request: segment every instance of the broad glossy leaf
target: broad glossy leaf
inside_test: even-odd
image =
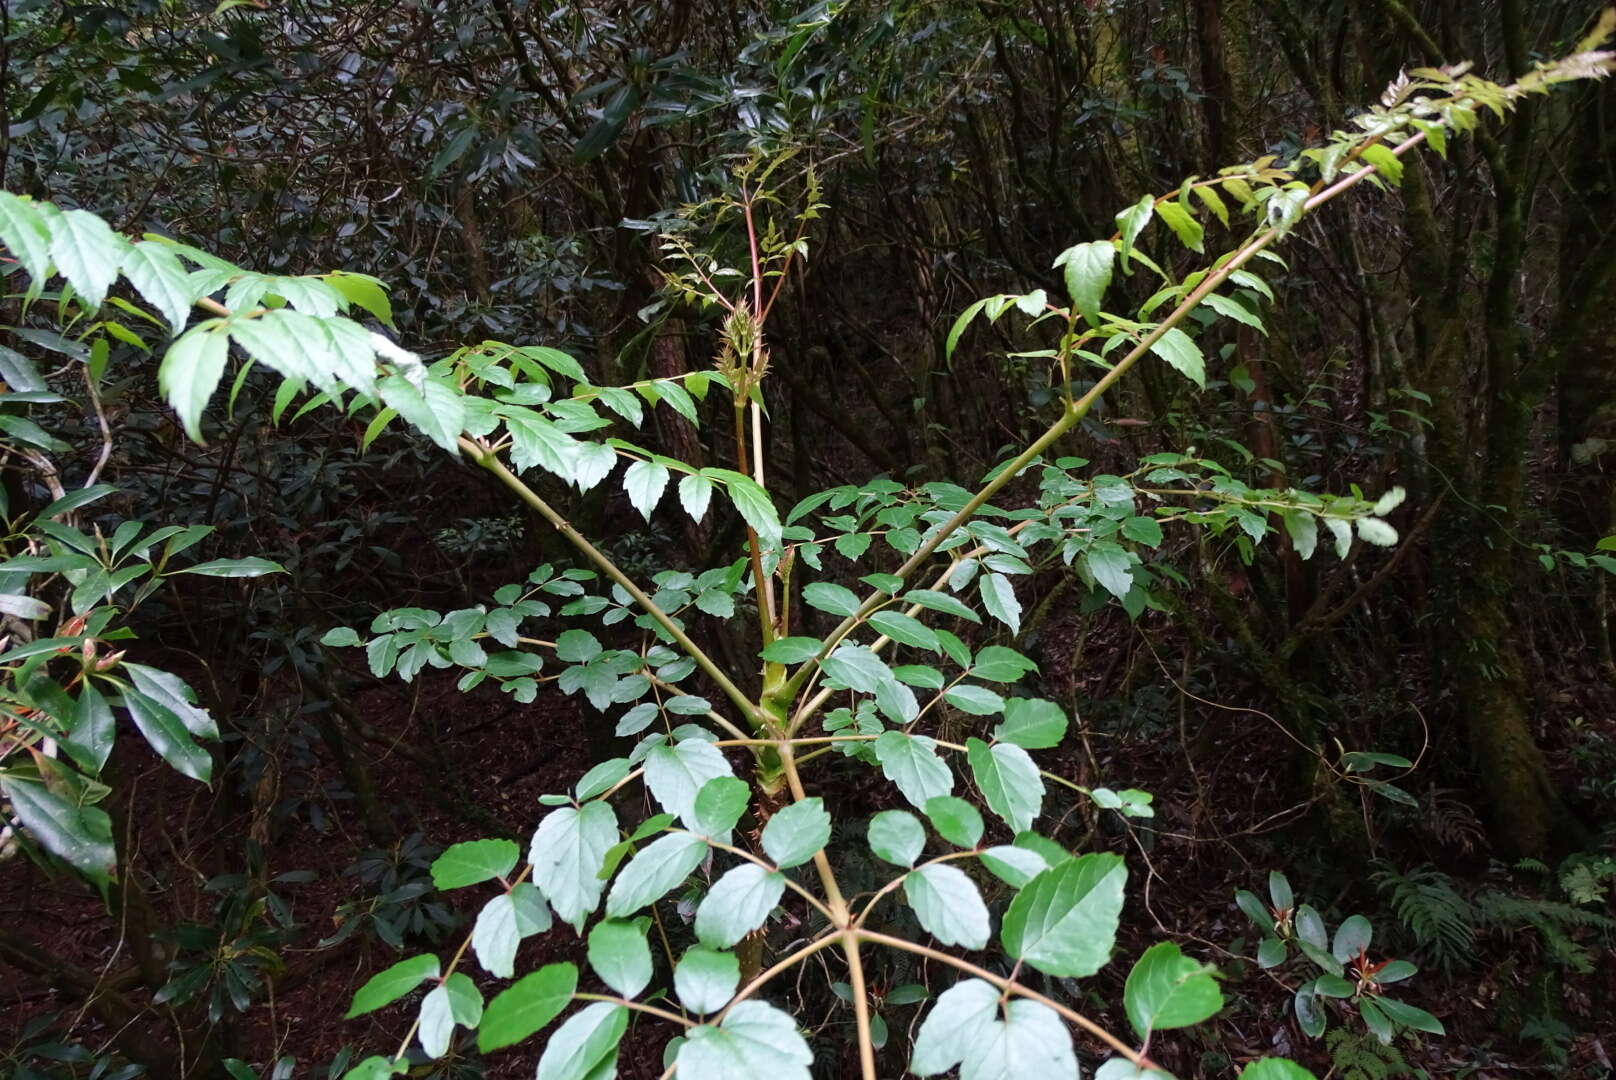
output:
[[[1395,1034],[1395,1028],[1386,1013],[1382,1011],[1374,999],[1361,998],[1356,1001],[1357,1010],[1365,1025],[1383,1045],[1389,1045]]]
[[[618,835],[615,813],[608,803],[597,801],[585,804],[581,809],[562,807],[551,811],[541,822],[534,835],[529,854],[535,884],[561,919],[580,931],[587,917],[598,905],[604,884],[599,875],[608,851],[617,843]]]
[[[123,666],[140,692],[163,706],[180,719],[188,732],[200,738],[217,738],[219,734],[217,725],[208,712],[195,704],[196,692],[177,675],[158,669],[126,662]]]
[[[286,573],[285,568],[274,561],[258,557],[248,557],[235,559],[217,559],[195,564],[172,573],[191,574],[220,578],[253,578],[276,573]]]
[[[537,1080],[604,1080],[614,1074],[619,1042],[626,1029],[630,1010],[623,1006],[607,1002],[593,1002],[572,1016],[550,1037],[538,1065]]]
[[[1314,985],[1311,981],[1297,989],[1293,997],[1293,1008],[1299,1026],[1306,1035],[1316,1038],[1323,1034],[1327,1024],[1327,1018],[1315,992]]]
[[[1296,910],[1294,919],[1295,929],[1298,937],[1301,941],[1321,950],[1327,948],[1327,933],[1323,919],[1315,909],[1307,904],[1302,904]]]
[[[885,775],[915,807],[922,810],[932,797],[952,794],[953,776],[947,764],[935,752],[935,741],[925,736],[910,736],[898,731],[887,730],[874,741],[874,750]]]
[[[1039,770],[1025,749],[1008,741],[990,745],[974,737],[967,740],[967,756],[975,780],[989,809],[1006,821],[1014,832],[1021,832],[1030,828],[1041,810],[1044,786]]]
[[[1127,870],[1121,857],[1110,853],[1093,853],[1070,859],[1038,875],[1015,896],[1006,912],[1000,934],[1007,953],[1050,975],[1076,977],[1092,975],[1108,962],[1113,947],[1122,907]]]
[[[903,890],[921,925],[941,943],[979,949],[987,944],[991,931],[989,913],[975,885],[963,871],[948,863],[931,863],[918,868],[904,878]]]
[[[1331,951],[1335,958],[1345,964],[1356,960],[1368,947],[1372,940],[1373,928],[1368,919],[1361,915],[1353,915],[1340,924],[1333,939]]]
[[[794,867],[809,860],[829,842],[832,826],[830,814],[823,808],[823,799],[812,797],[789,804],[774,814],[763,828],[761,839],[765,852],[782,869]]]
[[[105,886],[115,868],[116,856],[109,815],[98,807],[79,804],[60,795],[44,784],[27,780],[13,774],[0,778],[0,786],[17,817],[45,849],[65,861],[93,881]]]
[[[572,963],[555,963],[547,965],[515,982],[498,995],[488,1004],[479,1028],[478,1045],[480,1050],[487,1052],[519,1042],[543,1028],[562,1012],[571,1000],[577,984],[577,969]]]
[[[411,992],[427,979],[436,978],[441,970],[436,955],[422,954],[399,962],[371,977],[355,994],[346,1018],[351,1019],[387,1005]]]
[[[112,710],[102,693],[86,678],[76,700],[71,719],[71,727],[63,746],[77,762],[93,773],[99,773],[110,755],[115,741],[116,725]]]
[[[137,727],[155,751],[167,762],[182,774],[206,783],[211,779],[211,757],[193,741],[183,721],[163,704],[134,689],[127,689],[123,695],[123,703]]]
[[[587,951],[590,965],[605,983],[625,998],[634,999],[650,982],[653,971],[652,959],[646,934],[648,919],[636,920],[607,919],[596,924],[589,933]]]
[[[674,976],[675,990],[680,1001],[687,1009],[699,1014],[713,1013],[719,1010],[732,998],[739,983],[740,975],[739,961],[733,953],[717,951],[696,945],[686,952],[675,967]]]
[[[1445,1035],[1445,1029],[1442,1023],[1432,1014],[1420,1008],[1386,997],[1378,997],[1374,999],[1381,1010],[1396,1024],[1437,1035]]]
[[[1141,1041],[1148,1042],[1152,1031],[1188,1026],[1212,1016],[1222,1008],[1223,1000],[1211,966],[1190,959],[1172,942],[1161,942],[1147,950],[1135,964],[1125,983],[1124,1003],[1129,1019]]]
[[[441,890],[461,888],[508,875],[517,862],[520,852],[517,843],[504,839],[486,839],[453,844],[434,860],[431,870],[434,885]]]
[[[925,831],[918,819],[906,810],[886,810],[873,816],[868,827],[867,839],[872,852],[884,861],[903,867],[912,867],[925,845]]]
[[[715,949],[728,949],[763,924],[778,902],[785,886],[783,875],[752,863],[744,863],[726,872],[714,885],[698,906],[695,921],[695,933],[702,944]]]
[[[813,1055],[791,1015],[767,1003],[750,999],[737,1003],[718,1025],[703,1025],[690,1029],[677,1054],[677,1076],[698,1080],[809,1080]]]

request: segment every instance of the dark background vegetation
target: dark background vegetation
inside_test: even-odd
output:
[[[604,384],[709,366],[715,337],[708,315],[663,297],[653,234],[657,217],[718,188],[729,156],[761,143],[817,163],[829,207],[771,324],[770,438],[781,500],[877,475],[969,483],[1040,427],[1048,384],[997,328],[977,327],[949,362],[942,341],[956,313],[984,294],[1061,285],[1051,257],[1076,241],[1109,235],[1117,209],[1229,164],[1295,153],[1373,101],[1402,66],[1467,60],[1501,80],[1569,47],[1595,12],[1592,3],[1515,0],[852,0],[844,4],[701,0],[294,0],[252,4],[5,2],[0,174],[6,189],[96,211],[125,232],[161,231],[266,272],[364,271],[390,282],[401,340],[429,355],[485,337],[568,349]],[[1616,213],[1616,86],[1572,86],[1409,166],[1401,190],[1363,193],[1309,219],[1286,249],[1268,334],[1216,330],[1208,393],[1157,369],[1130,378],[1062,449],[1121,473],[1143,454],[1194,446],[1257,485],[1408,490],[1398,547],[1305,561],[1276,545],[1245,566],[1228,548],[1181,538],[1165,557],[1191,582],[1134,620],[1051,568],[1038,580],[1020,646],[1041,663],[1042,692],[1071,706],[1084,736],[1060,763],[1075,780],[1151,790],[1160,814],[1142,825],[1090,814],[1064,823],[1066,840],[1143,860],[1132,932],[1168,936],[1225,967],[1230,1009],[1175,1042],[1164,1060],[1185,1076],[1229,1076],[1240,1059],[1278,1047],[1325,1075],[1610,1075],[1616,972],[1610,953],[1616,741],[1608,574],[1567,562],[1616,530]],[[522,706],[488,688],[457,695],[450,671],[381,684],[317,638],[389,606],[471,606],[561,548],[470,469],[400,433],[361,451],[362,423],[325,410],[274,426],[256,387],[194,447],[155,399],[152,362],[131,348],[116,357],[108,407],[125,432],[104,478],[123,487],[126,516],[219,526],[216,554],[274,557],[291,573],[249,582],[192,579],[143,616],[141,650],[189,678],[226,729],[211,788],[183,780],[128,738],[115,759],[115,821],[127,870],[109,909],[74,877],[14,858],[0,873],[0,1056],[45,1071],[40,1044],[77,1044],[164,1077],[295,1056],[299,1075],[320,1075],[344,1046],[389,1050],[409,1023],[398,1009],[342,1024],[352,987],[401,953],[443,941],[463,916],[426,876],[433,851],[474,835],[527,835],[542,792],[560,790],[609,748],[609,721],[559,691]],[[1232,895],[1278,868],[1330,918],[1369,913],[1381,942],[1424,968],[1408,996],[1445,1019],[1450,1034],[1381,1057],[1359,1042],[1307,1040],[1293,1028],[1287,994],[1255,968]],[[631,568],[727,562],[734,530],[646,529],[620,497],[595,494],[568,509]],[[1416,759],[1389,799],[1317,767],[1344,746]],[[655,440],[685,460],[730,461],[723,425],[693,429],[660,410]],[[850,1014],[829,996],[803,1006],[828,1054],[848,1041]],[[664,1032],[647,1023],[631,1034],[624,1075],[658,1076]],[[516,1049],[481,1062],[466,1049],[440,1073],[526,1075],[533,1056]],[[158,989],[200,967],[223,995],[173,1007]],[[526,944],[524,964],[581,952],[564,929]],[[880,807],[848,789],[848,820]]]

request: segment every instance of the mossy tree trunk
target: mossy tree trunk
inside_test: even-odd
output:
[[[1434,485],[1448,485],[1458,496],[1434,538],[1432,561],[1443,611],[1437,649],[1497,840],[1505,854],[1546,858],[1574,843],[1578,831],[1555,786],[1534,732],[1533,702],[1515,613],[1527,555],[1510,531],[1525,506],[1525,478],[1535,410],[1552,386],[1553,364],[1526,354],[1518,326],[1518,282],[1527,253],[1526,238],[1534,170],[1544,149],[1536,143],[1536,104],[1527,104],[1501,133],[1478,136],[1479,161],[1456,154],[1457,183],[1445,232],[1438,220],[1425,171],[1411,168],[1405,205],[1415,254],[1408,267],[1415,297],[1416,353],[1424,362],[1419,381],[1432,401],[1430,451]],[[1465,224],[1477,188],[1489,189],[1491,198],[1480,208],[1493,218],[1491,257],[1479,306],[1465,295],[1464,284],[1478,245]],[[1503,36],[1511,70],[1527,68],[1521,2],[1508,0],[1501,5]],[[1485,182],[1469,176],[1484,169]]]

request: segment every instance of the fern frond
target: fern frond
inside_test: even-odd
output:
[[[1404,875],[1389,869],[1373,875],[1377,888],[1386,893],[1399,920],[1434,964],[1446,971],[1470,965],[1474,961],[1477,914],[1471,904],[1453,888],[1450,877],[1431,867],[1417,867]]]

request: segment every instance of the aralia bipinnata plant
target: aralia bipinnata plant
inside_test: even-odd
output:
[[[771,363],[768,322],[820,204],[809,172],[792,216],[774,158],[741,164],[734,192],[690,210],[689,228],[664,237],[673,295],[719,309],[722,341],[715,369],[620,387],[594,386],[576,360],[554,349],[481,343],[428,363],[345,317],[353,304],[388,322],[385,294],[368,278],[255,276],[161,237],[130,244],[90,215],[6,196],[0,202],[0,235],[38,287],[59,268],[79,305],[94,309],[120,274],[179,331],[193,305],[209,314],[169,346],[158,378],[191,435],[232,354],[285,376],[277,416],[312,387],[314,405],[376,411],[371,437],[397,416],[491,475],[569,540],[590,566],[559,571],[547,565],[474,610],[383,612],[365,635],[336,629],[327,644],[363,646],[376,674],[460,667],[465,689],[491,678],[523,701],[546,679],[589,700],[635,748],[586,772],[569,794],[549,795],[526,853],[506,838],[454,844],[433,866],[439,889],[493,887],[469,935],[449,957],[415,955],[373,976],[355,995],[349,1015],[368,1013],[429,985],[409,1032],[391,1056],[369,1056],[347,1075],[379,1078],[447,1053],[460,1027],[486,1052],[524,1042],[567,1014],[538,1051],[538,1080],[599,1080],[615,1075],[619,1043],[633,1018],[676,1026],[664,1074],[687,1080],[808,1078],[815,1057],[795,1018],[773,1001],[810,959],[843,970],[861,1076],[874,1080],[888,1034],[867,967],[880,951],[956,976],[924,1013],[904,1062],[913,1075],[1060,1080],[1080,1074],[1073,1031],[1111,1055],[1095,1073],[1104,1080],[1165,1076],[1150,1056],[1157,1031],[1203,1022],[1223,1006],[1215,971],[1163,941],[1136,959],[1122,992],[1132,1037],[1115,1035],[1065,1000],[1059,980],[1090,977],[1110,962],[1126,892],[1128,861],[1112,852],[1074,853],[1037,829],[1047,802],[1067,793],[1129,816],[1151,816],[1149,794],[1077,785],[1033,756],[1061,744],[1069,719],[1057,703],[1013,693],[1035,664],[1006,643],[970,648],[952,629],[966,622],[1014,641],[1022,612],[1015,581],[1055,558],[1137,615],[1172,569],[1152,556],[1168,527],[1205,528],[1245,556],[1280,527],[1303,557],[1313,555],[1321,522],[1341,554],[1354,542],[1395,543],[1384,515],[1399,502],[1252,488],[1193,453],[1154,455],[1126,476],[1088,474],[1081,459],[1049,456],[1100,397],[1151,356],[1203,386],[1204,357],[1185,320],[1198,306],[1258,329],[1269,287],[1253,268],[1308,214],[1362,183],[1397,184],[1401,159],[1559,82],[1606,75],[1612,55],[1595,51],[1614,24],[1609,13],[1575,54],[1502,87],[1457,68],[1413,70],[1331,141],[1283,168],[1269,157],[1140,201],[1117,215],[1118,233],[1060,254],[1067,295],[997,295],[971,305],[947,335],[950,354],[973,319],[1016,314],[1054,331],[1043,351],[1059,407],[1046,431],[971,490],[944,482],[908,486],[889,478],[812,495],[780,518],[767,488],[760,387]],[[626,459],[620,480],[634,509],[653,520],[676,476],[681,511],[702,520],[720,491],[747,524],[745,549],[731,565],[634,581],[524,477],[538,468],[583,491],[605,482]],[[694,423],[707,399],[728,399],[735,467],[693,467],[603,431],[663,404]],[[879,771],[911,809],[885,810],[857,827],[814,792],[815,769],[842,756]],[[584,934],[597,989],[584,990],[570,961],[524,973],[487,1002],[466,967],[511,980],[520,942],[558,919]],[[1201,254],[1207,218],[1254,221],[1250,238],[1179,281],[1140,246],[1152,221]],[[692,637],[693,614],[756,617],[757,671],[730,671]],[[1105,310],[1117,276],[1151,274],[1161,285],[1131,319]],[[772,913],[783,907],[799,928],[795,941],[767,958],[760,946]],[[1245,1067],[1249,1080],[1307,1077],[1293,1062],[1268,1058]],[[847,867],[884,867],[879,884],[852,892]],[[641,820],[626,794],[642,783],[659,812]],[[930,995],[912,985],[880,998],[889,1009]],[[684,928],[666,899],[679,889],[694,916]],[[577,619],[618,627],[611,648]],[[996,936],[984,890],[1005,898]],[[1075,394],[1076,368],[1097,372],[1087,392]],[[672,986],[647,998],[660,966]],[[939,738],[945,717],[964,741]]]

